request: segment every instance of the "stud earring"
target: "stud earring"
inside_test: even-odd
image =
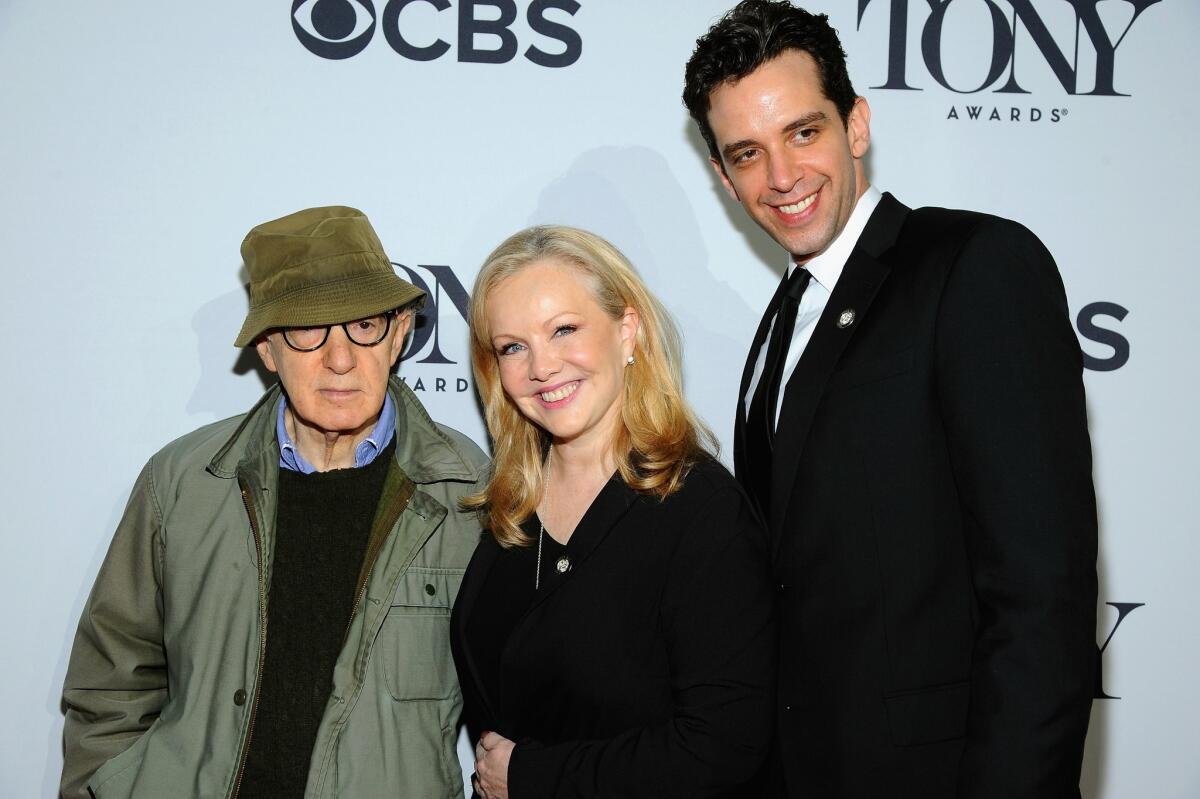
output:
[[[635,359],[633,355],[631,355],[627,357],[627,365],[632,365],[635,363]]]

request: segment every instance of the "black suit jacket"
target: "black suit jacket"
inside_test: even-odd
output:
[[[452,616],[452,644],[471,728],[494,730],[517,742],[508,774],[511,799],[742,797],[758,799],[759,791],[744,787],[767,755],[774,712],[775,636],[766,538],[748,498],[723,466],[708,459],[693,467],[682,488],[663,501],[635,493],[614,475],[576,528],[567,548],[574,565],[563,579],[544,584],[512,632],[503,650],[499,697],[488,694],[467,636],[468,622],[479,603],[504,600],[480,595],[489,571],[505,553],[490,535],[484,538],[469,564]]]
[[[1075,797],[1095,680],[1096,518],[1080,354],[1055,263],[1036,237],[1014,222],[975,213],[934,208],[910,210],[885,193],[859,239],[785,391],[771,466],[772,504],[767,513],[780,600],[779,748],[788,797]],[[746,477],[744,400],[739,400],[734,456],[739,478]],[[754,339],[739,394],[743,398],[771,320],[765,317]]]

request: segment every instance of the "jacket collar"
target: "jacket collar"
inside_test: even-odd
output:
[[[779,529],[786,517],[794,483],[810,428],[828,381],[848,343],[869,317],[871,303],[891,271],[885,254],[897,240],[910,209],[885,192],[863,231],[796,367],[788,381],[776,433],[772,471],[772,501],[768,520],[770,529]]]
[[[638,493],[626,485],[618,473],[614,473],[593,501],[578,524],[568,543],[568,552],[572,565],[571,573],[562,579],[548,581],[537,594],[533,604],[539,604],[560,586],[568,582],[593,552],[624,517],[639,497]],[[477,548],[470,567],[471,577],[460,589],[458,604],[464,617],[468,616],[487,574],[502,549],[491,534],[486,534],[482,546]],[[530,519],[523,525],[526,533],[534,537],[532,546],[536,546],[537,530]]]
[[[626,485],[618,471],[611,476],[582,517],[567,544],[567,552],[571,562],[571,570],[564,578],[548,580],[534,598],[533,606],[538,605],[574,576],[590,556],[625,516],[639,496],[633,489]]]
[[[787,384],[777,426],[772,496],[784,500],[780,491],[789,491],[799,460],[799,453],[826,382],[850,338],[861,325],[860,321],[890,269],[881,259],[896,241],[910,210],[886,191],[880,198],[854,246],[806,348]],[[755,332],[739,386],[734,435],[734,464],[740,480],[750,472],[745,459],[746,396],[758,353],[764,345],[773,319],[774,297]],[[846,328],[836,328],[838,317],[847,308],[855,309],[856,321]],[[769,520],[773,529],[783,514],[783,501],[774,501]],[[782,281],[775,294],[784,290]]]
[[[391,376],[388,389],[396,408],[396,461],[410,479],[419,484],[447,481],[477,482],[482,473],[464,453],[459,445],[435,424],[411,390],[397,376]],[[244,417],[232,435],[218,451],[208,466],[208,470],[217,477],[232,478],[237,475],[239,464],[278,462],[275,426],[275,417],[282,390],[277,383],[270,387]]]
[[[631,509],[639,495],[625,484],[617,472],[607,482],[579,522],[568,544],[568,553],[572,563],[571,571],[560,579],[553,579],[545,583],[535,596],[531,605],[514,627],[510,640],[528,623],[531,612],[572,579],[588,558]],[[455,603],[453,623],[454,632],[477,693],[482,701],[491,724],[500,724],[496,698],[488,695],[466,635],[467,624],[489,573],[503,550],[492,535],[486,533],[473,555]],[[526,523],[526,532],[536,536],[538,531],[529,529]]]

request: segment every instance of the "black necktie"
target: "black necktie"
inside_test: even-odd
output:
[[[776,409],[788,350],[792,337],[801,298],[811,279],[811,273],[805,268],[795,268],[776,297],[777,310],[768,341],[763,370],[749,406],[746,430],[746,452],[752,490],[756,495],[764,516],[769,514],[772,451],[774,442]]]

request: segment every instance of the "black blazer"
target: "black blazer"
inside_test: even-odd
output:
[[[693,468],[681,489],[663,501],[636,494],[614,475],[577,526],[568,546],[574,566],[561,581],[545,584],[516,626],[502,653],[501,697],[487,695],[464,634],[486,575],[503,550],[486,534],[469,564],[452,616],[452,643],[471,727],[494,730],[516,741],[508,775],[511,799],[591,797],[675,797],[750,796],[740,786],[754,774],[768,752],[774,709],[775,637],[766,539],[749,501],[726,469],[707,459]]]
[[[768,514],[775,578],[780,585],[779,749],[789,797],[1076,797],[1095,666],[1096,518],[1080,353],[1056,265],[1037,238],[1016,223],[980,214],[929,207],[912,211],[885,193],[857,243],[785,391],[771,469],[773,501]],[[736,474],[746,480],[744,400],[739,400],[735,437]],[[754,339],[739,393],[743,398],[770,320],[765,317]]]

